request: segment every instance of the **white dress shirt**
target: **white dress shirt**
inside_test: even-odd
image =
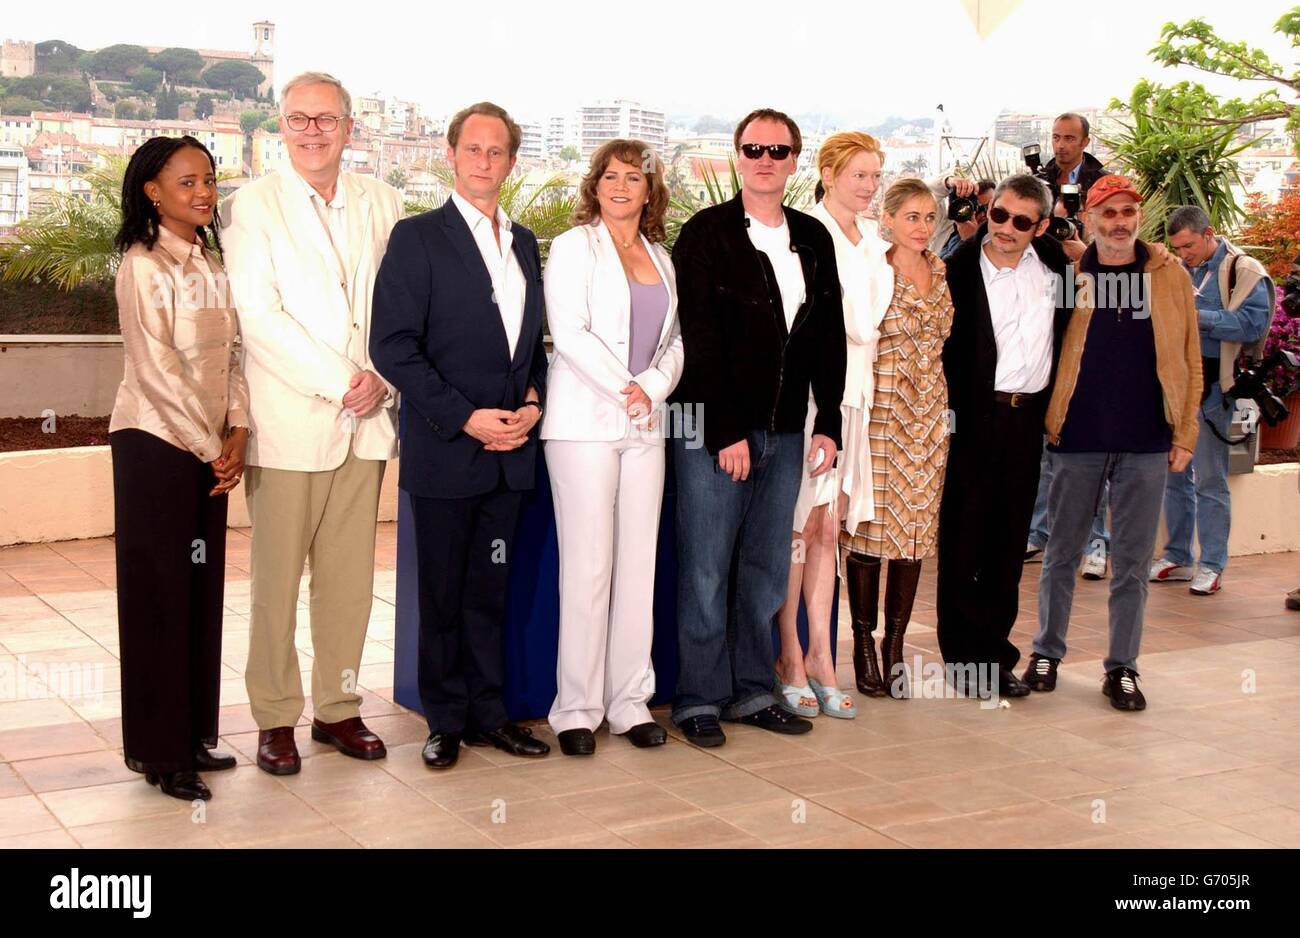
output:
[[[500,246],[494,236],[491,219],[456,191],[451,194],[455,205],[468,225],[481,254],[492,283],[494,296],[508,340],[510,356],[513,359],[522,327],[526,290],[524,274],[512,249],[513,238],[511,221],[501,208],[497,207],[496,219],[499,227]]]
[[[986,235],[980,250],[980,264],[989,305],[997,351],[995,391],[1033,393],[1045,388],[1050,378],[1052,355],[1057,276],[1040,260],[1032,245],[1027,247],[1015,267],[998,268],[983,248],[992,238]]]
[[[781,225],[776,227],[767,226],[746,212],[746,217],[749,222],[748,234],[755,248],[767,254],[773,266],[782,300],[787,331],[792,327],[794,319],[806,296],[806,287],[803,270],[799,255],[791,249],[790,235],[788,223],[783,220]]]

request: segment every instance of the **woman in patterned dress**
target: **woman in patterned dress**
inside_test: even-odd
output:
[[[841,533],[851,591],[856,578],[866,595],[858,608],[874,628],[881,561],[889,560],[884,603],[885,632],[881,652],[881,664],[889,695],[901,699],[911,695],[902,650],[923,560],[936,554],[939,509],[948,447],[949,411],[941,358],[942,346],[951,329],[953,310],[942,261],[926,248],[939,217],[935,199],[921,179],[901,179],[885,193],[881,224],[893,243],[886,254],[894,275],[892,300],[879,327],[869,428],[870,462],[874,517]],[[867,478],[853,479],[850,500]]]

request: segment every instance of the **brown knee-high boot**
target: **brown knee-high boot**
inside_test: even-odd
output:
[[[874,636],[877,624],[881,563],[880,558],[848,552],[844,567],[849,599],[853,636],[853,662],[857,688],[860,693],[874,697],[884,696],[886,692],[879,668]]]
[[[885,632],[881,650],[882,668],[887,691],[892,698],[901,699],[911,696],[908,674],[903,658],[904,638],[912,609],[921,571],[921,560],[895,560],[891,559],[888,564],[884,612]]]

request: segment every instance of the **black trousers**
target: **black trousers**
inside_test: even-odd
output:
[[[983,664],[1013,669],[1021,654],[1009,637],[1018,616],[1020,583],[1029,528],[1037,493],[1042,451],[1043,410],[1036,406],[1015,408],[1001,403],[995,405],[989,434],[981,447],[958,443],[961,426],[953,436],[940,512],[937,575],[937,637],[944,661],[955,664]]]
[[[500,488],[492,493],[464,498],[441,499],[411,496],[415,525],[420,613],[418,683],[422,706],[431,733],[468,733],[497,730],[508,721],[502,696],[503,666],[501,635],[506,608],[509,564],[523,494]]]
[[[209,496],[216,481],[212,468],[190,453],[142,430],[127,429],[110,433],[114,485],[116,578],[121,662],[122,729],[126,764],[137,771],[193,771],[195,747],[217,744],[228,495]]]

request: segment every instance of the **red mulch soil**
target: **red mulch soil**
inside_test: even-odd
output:
[[[9,452],[85,446],[107,445],[110,417],[85,417],[71,415],[52,418],[53,426],[48,428],[51,432],[46,432],[47,424],[44,418],[0,418],[0,452]]]
[[[1276,449],[1262,450],[1257,461],[1257,465],[1266,465],[1293,462],[1300,462],[1300,447],[1292,449]]]

